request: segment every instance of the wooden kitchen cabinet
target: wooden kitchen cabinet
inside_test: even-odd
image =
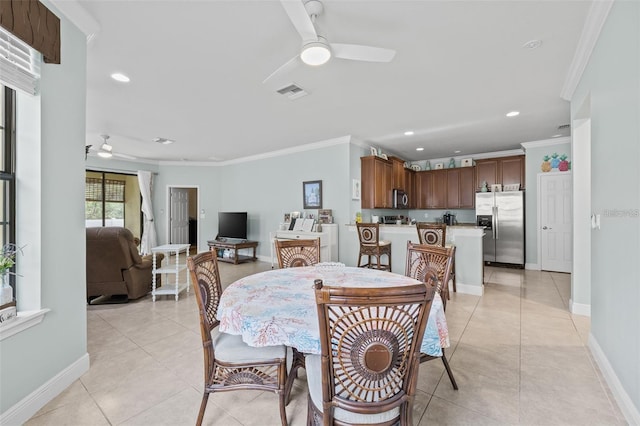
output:
[[[404,160],[397,157],[390,157],[389,159],[392,164],[392,189],[400,189],[408,192],[406,181],[405,169],[404,164]]]
[[[458,169],[460,173],[459,194],[459,204],[458,208],[467,208],[471,209],[475,208],[475,190],[476,186],[475,179],[475,171],[474,167],[466,167]]]
[[[467,208],[471,209],[475,207],[475,169],[472,167],[449,169],[417,172],[415,175],[416,199],[417,202],[415,208],[420,209],[442,209]]]
[[[519,156],[504,157],[476,160],[476,190],[481,190],[483,182],[487,182],[489,190],[492,184],[497,184],[506,185],[520,183],[520,189],[525,189],[525,155],[517,155]]]
[[[361,203],[361,208],[365,209],[380,208],[392,208],[392,195],[393,171],[391,161],[375,156],[369,156],[367,157],[361,157],[361,186],[362,190]]]
[[[522,156],[508,157],[501,160],[501,183],[503,185],[516,184],[520,183],[520,189],[525,189],[525,157],[523,154]]]
[[[416,208],[421,209],[432,209],[447,208],[447,170],[435,170],[433,171],[424,171],[416,173],[417,204]]]
[[[407,192],[409,201],[409,208],[412,209],[417,208],[417,200],[416,181],[415,176],[416,172],[410,169],[405,168],[404,172],[405,176],[405,191]]]

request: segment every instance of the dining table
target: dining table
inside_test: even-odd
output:
[[[276,269],[265,271],[244,277],[230,284],[222,293],[217,312],[220,332],[243,336],[242,340],[250,346],[259,347],[282,345],[295,348],[300,352],[308,354],[321,354],[320,329],[315,298],[314,281],[321,278],[325,286],[359,287],[370,288],[412,285],[421,282],[407,276],[375,269],[318,264],[314,266]],[[447,325],[442,301],[438,293],[435,293],[420,351],[431,356],[442,356],[442,349],[450,346]]]

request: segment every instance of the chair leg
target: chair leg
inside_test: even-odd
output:
[[[454,389],[454,390],[458,390],[458,386],[456,382],[446,357],[443,348],[442,360],[450,380]]]
[[[456,285],[456,281],[455,266],[455,262],[454,260],[452,267],[453,291],[453,292],[457,292]]]
[[[285,405],[288,405],[290,401],[290,393],[294,382],[297,377],[297,370],[300,368],[305,368],[305,362],[304,355],[296,349],[292,347],[293,356],[291,368],[288,375],[285,385]]]
[[[196,426],[200,426],[202,424],[203,418],[207,404],[208,398],[210,393],[205,391],[203,395],[203,396],[201,404],[200,409],[196,423]]]
[[[279,398],[280,414],[282,426],[287,426],[287,422],[286,411],[285,406],[289,395],[284,392],[279,392]]]

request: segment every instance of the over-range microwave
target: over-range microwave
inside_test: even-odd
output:
[[[409,208],[409,202],[407,193],[403,190],[399,189],[394,189],[393,192],[393,208],[401,209],[405,209]]]

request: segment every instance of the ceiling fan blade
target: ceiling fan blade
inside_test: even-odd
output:
[[[317,40],[317,34],[314,26],[302,1],[300,0],[281,0],[282,5],[294,26],[302,38],[303,42],[312,41]]]
[[[117,153],[115,153],[111,154],[115,157],[118,157],[133,160],[137,159],[137,157],[125,154]]]
[[[343,59],[364,61],[373,62],[389,62],[394,58],[396,51],[391,49],[360,45],[337,43],[331,43],[330,45],[334,56]]]
[[[296,54],[296,55],[269,75],[264,81],[263,79],[263,84],[265,84],[269,81],[278,76],[284,75],[290,71],[298,66],[301,62],[299,55],[300,54]]]

